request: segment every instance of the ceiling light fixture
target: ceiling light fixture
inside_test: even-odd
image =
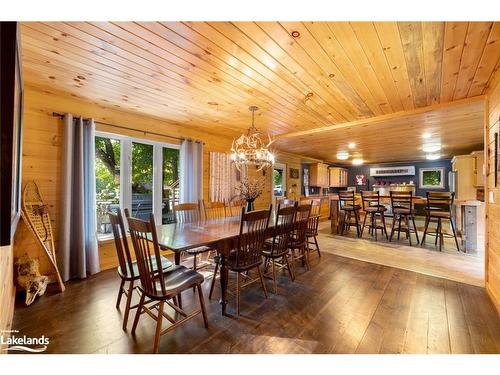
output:
[[[352,164],[355,165],[362,165],[364,162],[365,161],[361,158],[356,158],[352,160]]]
[[[241,171],[249,165],[254,165],[259,171],[266,169],[274,164],[275,159],[273,154],[269,148],[273,141],[270,135],[268,135],[268,141],[266,144],[261,138],[261,134],[255,126],[254,119],[255,111],[259,109],[255,105],[248,108],[252,113],[252,124],[246,134],[242,134],[239,138],[233,140],[231,151],[231,160],[233,160],[238,170]]]
[[[440,143],[429,143],[423,145],[422,150],[427,153],[433,153],[438,151],[441,150],[441,146],[442,147]]]
[[[338,160],[347,160],[349,157],[349,153],[346,151],[341,151],[337,152],[336,156]]]
[[[353,142],[351,142],[348,144],[348,148],[350,149],[354,149],[356,146],[357,145]]]
[[[440,159],[441,155],[436,153],[434,154],[427,154],[426,157],[427,160],[436,160]]]
[[[427,132],[425,133],[423,133],[422,136],[423,139],[428,139],[432,137],[432,134]]]

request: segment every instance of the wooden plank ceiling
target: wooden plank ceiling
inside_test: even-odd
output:
[[[260,108],[256,121],[258,128],[278,136],[297,134],[276,142],[278,148],[295,149],[308,156],[319,155],[316,144],[305,147],[302,132],[401,112],[402,119],[416,109],[483,95],[500,65],[500,24],[489,22],[331,22],[72,22],[37,23],[22,23],[23,68],[26,83],[36,87],[64,92],[105,105],[145,114],[224,136],[234,136],[247,129],[250,123],[249,105],[256,105]],[[462,130],[482,132],[479,113],[474,119],[456,118],[455,111],[442,111],[434,117],[436,131],[460,125]],[[421,114],[410,123],[403,121],[397,122],[398,129],[410,135],[424,119]],[[330,137],[330,142],[316,143],[327,148],[323,154],[330,155],[343,145],[335,143],[338,137]],[[418,156],[415,148],[410,147],[405,154]],[[468,103],[473,111],[477,111],[478,103]],[[378,154],[373,154],[373,161],[382,161]],[[337,128],[344,140],[347,133]],[[363,132],[371,132],[370,127],[363,127]],[[454,149],[455,137],[449,139]],[[392,158],[403,156],[393,153]]]

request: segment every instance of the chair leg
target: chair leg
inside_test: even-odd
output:
[[[400,239],[401,227],[402,215],[399,215],[398,226],[398,242]]]
[[[216,261],[213,277],[211,283],[209,295],[209,301],[212,297],[213,291],[214,290],[215,282],[219,265],[218,261],[217,263]]]
[[[133,334],[131,335],[135,335],[135,333],[140,316],[142,312],[143,305],[144,305],[145,296],[146,295],[142,294],[141,295],[140,301],[137,308],[135,317],[131,333]]]
[[[372,214],[373,220],[373,226],[372,233],[373,235],[373,229],[375,233],[375,240],[378,241],[377,236],[377,217],[376,213],[374,213]]]
[[[125,280],[123,279],[121,279],[121,282],[117,298],[116,307],[116,308],[120,308],[119,307],[124,289]]]
[[[436,229],[435,235],[436,234],[435,242],[435,246],[437,246],[440,230],[440,219],[438,219]]]
[[[418,245],[420,241],[419,240],[418,231],[416,225],[414,216],[412,214],[411,218],[413,225],[417,241],[417,243]]]
[[[430,219],[427,215],[426,218],[424,230],[423,237],[421,242],[421,246],[424,246],[425,244],[425,240],[427,233],[429,223]]]
[[[123,330],[126,330],[130,309],[132,298],[133,293],[134,289],[134,282],[132,279],[129,284],[128,293],[127,297],[123,323]]]
[[[313,236],[314,240],[318,254],[319,257],[321,257],[320,249],[317,239],[316,235]]]
[[[357,210],[354,210],[354,214],[356,226],[357,237],[359,238],[360,236],[360,231],[359,227],[360,225],[359,214]]]
[[[199,299],[200,305],[202,312],[204,323],[205,328],[208,328],[208,322],[206,310],[205,305],[201,284],[199,284],[198,283],[197,288]]]
[[[457,250],[457,251],[461,251],[460,250],[457,237],[455,227],[453,221],[453,219],[450,219],[450,222],[454,238]]]
[[[364,229],[366,225],[366,222],[368,214],[365,211],[365,214],[362,227],[361,226],[361,230],[360,237],[362,237]]]
[[[410,246],[412,246],[411,235],[410,231],[410,227],[409,220],[407,215],[405,215],[405,220],[407,231],[407,237],[409,241]]]
[[[236,274],[236,313],[238,317],[240,314],[240,274],[238,271]]]
[[[393,238],[395,227],[395,223],[397,219],[396,216],[396,214],[393,214],[393,216],[391,228],[391,233],[389,238],[389,242],[391,242]]]
[[[274,294],[277,294],[277,289],[276,272],[275,261],[274,257],[271,261],[272,265],[272,274],[273,288]]]
[[[389,238],[387,232],[385,219],[385,215],[384,212],[381,212],[381,219],[383,227],[383,235],[385,232],[386,239],[388,240]]]
[[[265,285],[263,275],[261,270],[260,267],[257,267],[257,268],[259,275],[263,291],[266,299],[268,298],[267,290]]]
[[[193,270],[196,271],[197,269],[197,254],[194,254],[193,257]]]
[[[294,281],[294,274],[292,272],[291,265],[290,267],[290,262],[289,262],[287,254],[286,253],[283,257],[284,260],[286,264],[288,272],[291,278],[292,282]]]
[[[154,342],[153,353],[158,353],[159,348],[159,344],[161,331],[163,318],[164,302],[165,301],[161,301],[159,305],[158,312],[157,322],[156,327]]]

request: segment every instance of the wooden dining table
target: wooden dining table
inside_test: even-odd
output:
[[[236,247],[236,241],[240,232],[240,216],[236,216],[218,219],[214,219],[189,223],[174,223],[161,225],[157,226],[157,230],[158,242],[161,249],[174,252],[176,266],[180,264],[181,256],[181,252],[191,249],[203,246],[208,246],[217,250],[220,257],[220,277],[222,314],[226,316],[228,271],[226,259],[230,251]],[[272,214],[269,223],[269,227],[266,233],[266,238],[273,237],[275,218],[274,213]]]
[[[220,257],[220,277],[221,297],[220,301],[223,315],[226,315],[228,274],[227,262],[227,258],[231,250],[235,248],[237,244],[236,241],[240,232],[240,216],[236,216],[218,219],[214,219],[189,223],[174,223],[161,225],[157,226],[157,233],[159,246],[164,250],[169,250],[175,253],[175,264],[179,266],[181,259],[181,252],[202,246],[208,246],[217,250]],[[274,235],[275,214],[274,209],[270,219],[268,229],[266,233],[266,238],[270,238]]]

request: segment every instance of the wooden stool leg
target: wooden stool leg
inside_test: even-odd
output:
[[[400,240],[401,226],[402,215],[399,215],[398,226],[398,241]]]
[[[396,216],[397,215],[393,213],[393,216],[391,228],[391,233],[389,238],[389,242],[391,242],[393,238],[395,227],[395,223],[397,219]]]
[[[423,236],[421,244],[421,246],[424,246],[425,242],[425,240],[427,233],[429,223],[430,219],[429,215],[428,217],[427,215],[426,218],[424,230]]]
[[[407,228],[407,237],[409,241],[410,246],[412,246],[411,236],[410,229],[410,224],[409,220],[408,215],[405,215],[405,220]]]
[[[373,229],[375,233],[375,240],[378,241],[377,234],[377,215],[375,211],[372,215],[373,217],[373,223],[372,236],[373,234]]]
[[[360,237],[362,237],[364,229],[366,225],[366,222],[368,214],[365,211],[365,214],[362,227],[361,226],[361,230]]]
[[[385,215],[384,212],[381,212],[381,217],[383,228],[383,235],[385,232],[386,239],[388,240],[389,238],[387,232],[385,219]]]
[[[238,271],[236,274],[237,279],[236,286],[236,313],[238,317],[240,314],[240,274]]]
[[[416,225],[414,216],[412,214],[411,218],[413,225],[417,241],[417,243],[418,245],[420,241],[419,240],[418,231]]]
[[[356,209],[354,212],[354,214],[356,226],[357,237],[359,238],[360,236],[360,231],[359,227],[360,227],[359,213]]]
[[[274,294],[277,294],[277,289],[276,272],[275,261],[274,257],[271,261],[272,265],[272,274],[273,288]]]
[[[293,275],[289,260],[287,255],[286,253],[283,257],[284,262],[286,263],[287,269],[292,281],[294,281],[294,275]]]
[[[452,230],[456,246],[458,252],[459,250],[460,252],[460,250],[456,233],[455,227],[453,221],[453,219],[450,219],[450,223]]]
[[[439,237],[440,231],[440,219],[438,218],[436,229],[435,235],[436,234],[435,242],[435,246],[437,246],[438,240],[440,236]]]

